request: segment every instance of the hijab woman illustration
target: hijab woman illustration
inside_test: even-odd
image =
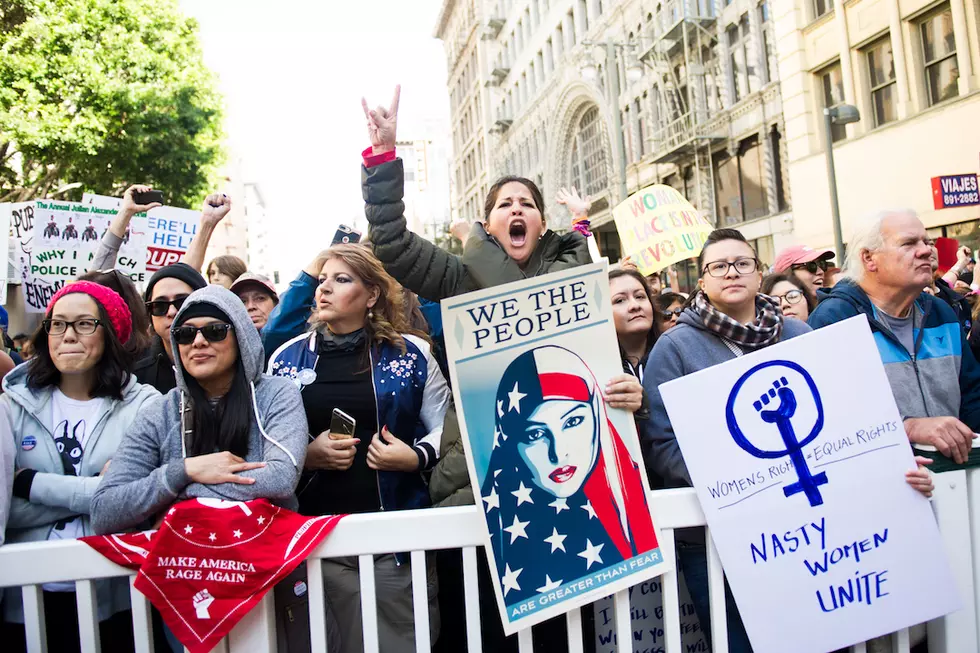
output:
[[[496,395],[494,444],[482,493],[493,550],[506,604],[513,605],[658,547],[639,469],[606,413],[606,407],[593,373],[577,355],[559,346],[545,346],[523,353],[511,362],[501,378]]]

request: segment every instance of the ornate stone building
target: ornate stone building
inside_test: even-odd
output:
[[[601,250],[613,260],[620,258],[619,243],[610,210],[630,193],[652,183],[666,183],[678,189],[719,225],[738,227],[758,245],[762,259],[771,264],[775,238],[792,229],[781,102],[768,4],[753,0],[511,0],[446,0],[435,35],[446,42],[455,141],[462,141],[454,152],[454,206],[463,218],[481,217],[483,189],[504,173],[526,176],[540,184],[548,202],[546,214],[553,229],[568,227],[568,212],[552,202],[558,188],[572,185],[593,196],[593,223]],[[476,66],[468,91],[456,90],[465,70],[474,61]],[[472,178],[470,152],[477,152],[476,183]],[[478,102],[477,121],[466,117]],[[682,286],[691,283],[691,276],[682,274]],[[475,212],[469,204],[479,197]]]

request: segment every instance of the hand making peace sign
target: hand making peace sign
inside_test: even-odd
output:
[[[362,105],[367,123],[370,141],[375,155],[394,150],[396,141],[397,114],[400,94],[400,85],[396,85],[393,98],[390,107],[386,109],[380,105],[374,110],[369,109],[366,101],[362,96]]]

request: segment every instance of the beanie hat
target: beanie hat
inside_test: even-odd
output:
[[[202,275],[196,269],[185,263],[176,263],[176,264],[165,266],[153,274],[148,283],[144,295],[144,300],[148,302],[152,300],[152,292],[156,283],[162,279],[167,278],[175,278],[187,284],[194,290],[198,290],[207,286],[207,283]]]
[[[114,331],[122,344],[126,344],[129,340],[132,333],[132,318],[131,313],[126,303],[119,294],[107,287],[88,281],[76,281],[63,286],[51,299],[46,310],[46,318],[50,316],[57,301],[66,295],[74,293],[82,293],[90,296],[101,306],[107,315]]]
[[[231,324],[232,322],[229,316],[217,306],[207,302],[198,302],[190,305],[180,313],[174,322],[172,328],[177,328],[181,326],[190,319],[206,317],[222,320],[227,323]]]

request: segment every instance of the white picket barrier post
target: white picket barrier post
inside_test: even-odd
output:
[[[319,576],[319,559],[346,556],[369,556],[397,551],[428,551],[464,548],[466,630],[480,637],[475,547],[483,545],[481,514],[475,506],[465,507],[350,516],[312,553],[309,567]],[[959,612],[928,624],[930,653],[956,653],[980,650],[977,611],[980,598],[980,469],[936,474],[936,491],[933,503],[947,555],[954,570],[964,607]],[[24,587],[28,622],[35,635],[44,622],[40,601],[41,584],[60,581],[88,581],[112,577],[133,576],[133,572],[113,564],[85,544],[75,541],[50,541],[0,546],[0,587]],[[216,650],[237,653],[275,650],[276,641],[274,601],[272,591],[242,620]],[[649,502],[657,524],[665,530],[704,526],[705,520],[693,489],[674,489],[651,493]],[[709,555],[709,572],[713,592],[712,617],[721,619],[715,630],[724,630],[724,604],[720,573],[713,555]],[[136,601],[134,619],[138,651],[153,651],[145,601]],[[310,578],[309,591],[321,595],[312,599],[311,629],[318,641],[325,636],[322,609],[322,578]],[[623,594],[617,602],[617,630],[621,636],[628,632],[628,603]],[[90,615],[81,629],[91,650],[97,626],[89,609]],[[904,631],[892,636],[893,650],[902,653],[907,650],[909,634]],[[581,623],[572,618],[568,630],[575,635],[581,633]],[[522,650],[529,650],[530,633],[525,631],[520,638]],[[470,642],[469,651],[480,651],[478,640]],[[32,653],[43,638],[32,636]],[[426,592],[414,591],[415,600],[423,600]],[[678,617],[672,605],[668,608],[672,621]],[[677,624],[666,625],[669,632],[677,629]],[[88,596],[80,599],[85,609]],[[576,643],[571,650],[582,650]]]

